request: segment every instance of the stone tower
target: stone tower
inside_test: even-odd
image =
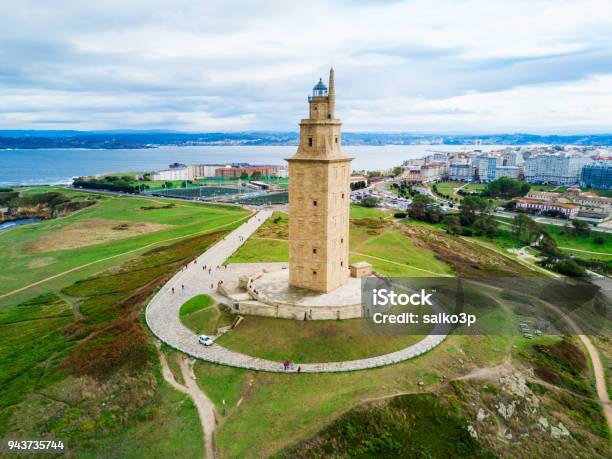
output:
[[[321,79],[314,87],[312,96],[308,98],[309,106],[309,117],[300,121],[300,143],[295,155],[288,159],[289,182],[289,285],[327,293],[344,284],[349,278],[349,215],[350,189],[350,163],[352,159],[342,154],[340,133],[341,121],[335,118],[335,95],[334,72],[331,68],[329,78],[329,91]]]

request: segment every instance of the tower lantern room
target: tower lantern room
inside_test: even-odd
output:
[[[313,88],[313,97],[327,97],[328,95],[328,89],[324,83],[323,82],[321,77],[319,81]]]

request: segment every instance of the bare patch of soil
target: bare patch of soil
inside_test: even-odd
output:
[[[163,230],[171,227],[171,225],[159,224],[144,222],[135,222],[97,219],[92,219],[75,222],[54,233],[48,234],[34,241],[26,246],[25,251],[28,253],[40,253],[58,250],[71,249],[93,245],[119,239],[127,238],[144,234]]]

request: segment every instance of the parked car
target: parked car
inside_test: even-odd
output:
[[[198,341],[200,345],[201,344],[205,346],[211,346],[214,342],[209,336],[205,335],[201,335],[198,337]]]

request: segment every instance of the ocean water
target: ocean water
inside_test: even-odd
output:
[[[34,149],[0,150],[0,186],[70,183],[73,177],[83,175],[92,175],[112,172],[145,171],[166,168],[169,164],[177,162],[186,164],[248,162],[254,164],[286,164],[284,159],[293,155],[296,150],[296,146],[164,146],[150,149],[100,150],[76,149]],[[497,145],[493,146],[403,145],[392,145],[388,146],[344,146],[343,150],[348,156],[355,157],[352,166],[354,170],[367,170],[386,169],[400,164],[404,160],[421,157],[432,151],[464,151],[476,148],[486,151],[508,147]]]

